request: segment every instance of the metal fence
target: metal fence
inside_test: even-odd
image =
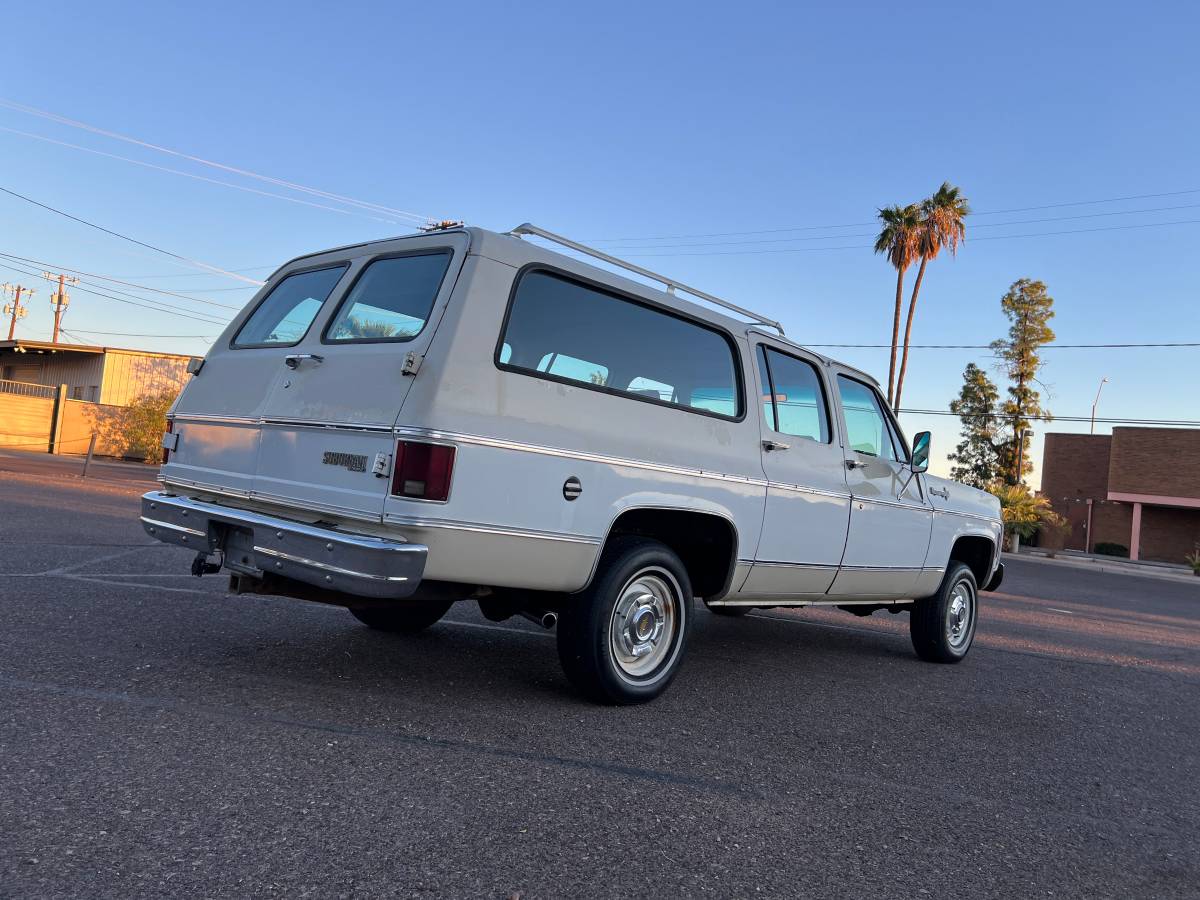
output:
[[[11,394],[20,396],[35,397],[47,399],[55,399],[57,387],[45,385],[7,380],[0,380],[0,394]]]

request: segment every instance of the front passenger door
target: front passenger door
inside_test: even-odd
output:
[[[865,598],[900,598],[909,596],[922,569],[928,549],[932,527],[933,511],[924,493],[920,476],[911,471],[909,452],[900,433],[877,390],[864,381],[840,372],[836,378],[844,429],[844,455],[851,500],[849,534],[842,565],[829,593],[838,596],[861,596]]]

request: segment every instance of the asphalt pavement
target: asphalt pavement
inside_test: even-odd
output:
[[[768,611],[735,621],[698,610],[687,662],[668,694],[643,707],[602,709],[577,699],[559,670],[552,635],[522,620],[489,624],[466,602],[422,636],[373,633],[341,609],[279,598],[226,595],[221,577],[188,577],[189,552],[150,542],[137,523],[137,496],[153,484],[144,466],[84,482],[63,464],[26,466],[7,455],[0,466],[0,897],[246,896],[251,895],[469,897],[1196,897],[1200,892],[1200,585],[1015,559],[999,594],[984,595],[976,647],[957,667],[921,663],[910,650],[906,614],[858,618],[833,610]]]

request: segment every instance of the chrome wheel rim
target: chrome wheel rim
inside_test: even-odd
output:
[[[658,568],[643,570],[630,579],[621,590],[610,619],[609,634],[610,650],[619,674],[627,680],[636,681],[652,680],[674,653],[682,619],[682,611],[679,585],[669,572]]]
[[[963,580],[956,583],[951,591],[946,618],[946,637],[950,647],[956,650],[964,649],[970,640],[973,630],[976,600],[974,591],[969,582]]]

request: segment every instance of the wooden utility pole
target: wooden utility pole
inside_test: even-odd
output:
[[[10,316],[10,325],[8,335],[9,342],[14,339],[16,322],[19,318],[23,318],[27,312],[26,307],[21,304],[22,295],[27,298],[36,291],[22,286],[5,283],[2,287],[4,293],[13,295],[13,301],[3,307],[3,313]]]
[[[79,278],[58,273],[42,272],[43,277],[50,281],[57,281],[58,291],[51,296],[51,303],[55,307],[52,343],[58,344],[59,340],[62,316],[69,303],[70,298],[65,289],[65,285],[78,283]]]

